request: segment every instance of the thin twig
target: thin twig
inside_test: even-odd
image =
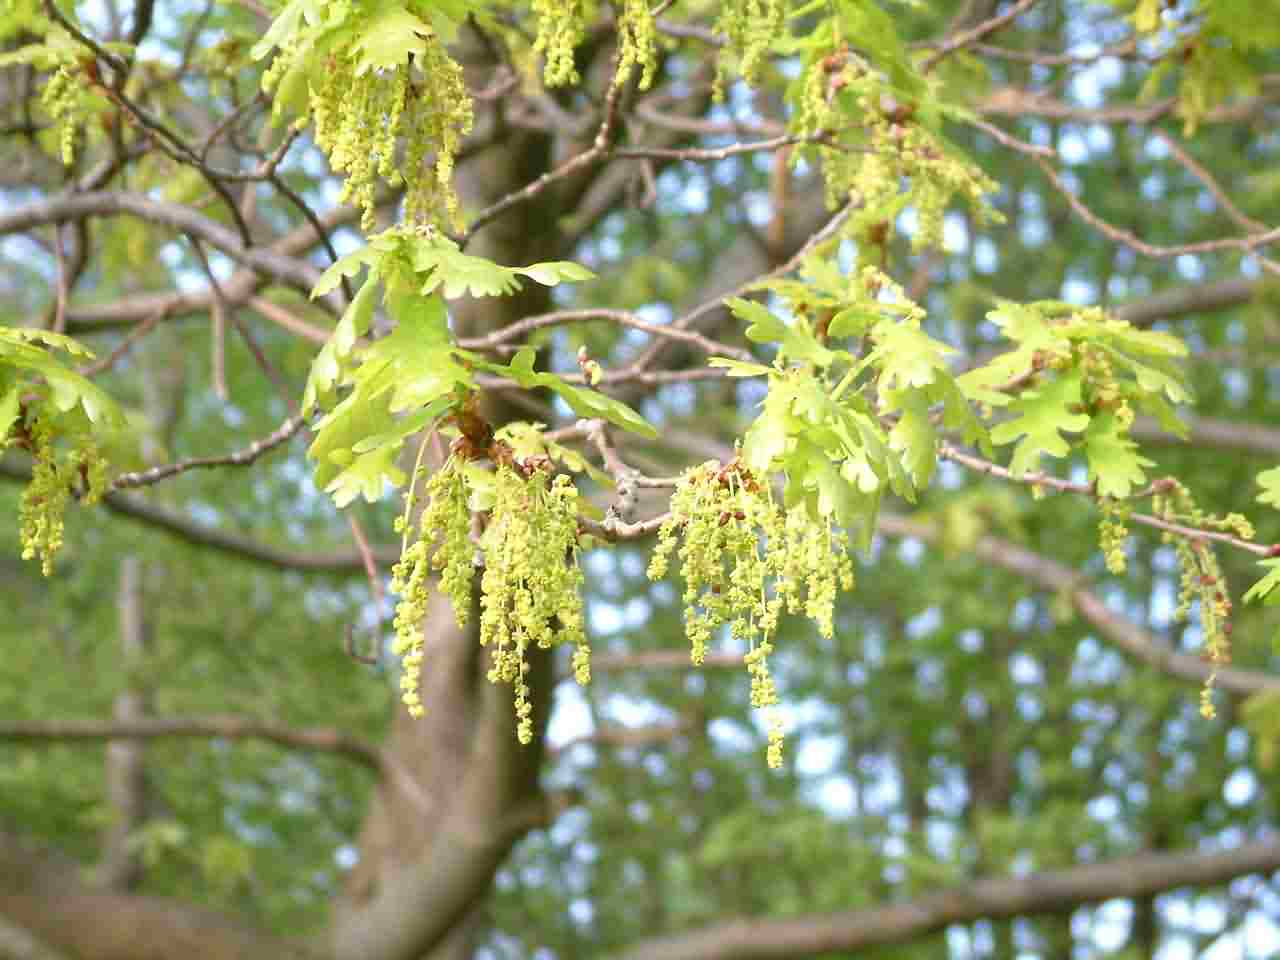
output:
[[[348,514],[349,526],[358,551],[363,561],[377,618],[377,623],[373,631],[375,641],[372,655],[361,655],[355,648],[353,625],[347,625],[345,632],[345,647],[347,654],[357,661],[367,665],[376,665],[378,661],[378,646],[377,639],[381,625],[384,594],[381,578],[373,552],[362,526],[353,514]]]
[[[1202,254],[1234,249],[1252,253],[1259,247],[1280,241],[1280,227],[1243,237],[1230,237],[1173,245],[1157,245],[1146,242],[1131,231],[1108,222],[1088,208],[1067,186],[1051,165],[1041,158],[1036,158],[1037,163],[1051,183],[1078,216],[1113,241],[1146,256],[1163,259],[1189,254]],[[1280,275],[1280,266],[1267,258],[1259,256],[1260,264],[1270,272]]]
[[[748,362],[756,360],[749,350],[719,342],[694,331],[684,330],[669,324],[659,324],[646,321],[630,311],[604,308],[588,308],[577,310],[566,310],[527,317],[482,337],[461,339],[457,345],[463,348],[476,351],[491,349],[521,338],[536,330],[570,323],[597,320],[606,320],[617,325],[639,330],[656,336],[686,342],[709,354],[731,357]]]
[[[292,438],[306,424],[306,417],[292,416],[287,419],[272,433],[240,450],[221,456],[191,458],[150,468],[144,471],[121,474],[114,479],[111,486],[115,490],[148,486],[170,477],[195,469],[228,466],[246,466],[253,463],[264,454]]]
[[[1100,499],[1093,485],[1066,480],[1041,472],[1029,472],[1019,475],[1007,468],[965,452],[949,444],[940,444],[939,457],[979,473],[1027,485],[1085,496],[1095,500]],[[1260,556],[1270,556],[1273,550],[1270,546],[1249,541],[1228,533],[1183,525],[1155,516],[1134,511],[1128,517],[1136,523],[1157,529],[1191,540],[1209,540]],[[1158,491],[1158,485],[1154,484],[1136,496],[1147,496]]]
[[[112,367],[143,337],[156,327],[167,314],[166,309],[160,309],[138,322],[133,328],[109,354],[78,369],[79,374],[89,379]]]
[[[604,107],[604,116],[591,147],[562,164],[554,170],[545,173],[528,184],[493,203],[479,213],[462,236],[456,239],[462,247],[478,230],[510,209],[533,198],[553,184],[606,158],[611,151],[613,132],[616,124],[623,84],[612,83],[606,96]]]
[[[1178,162],[1203,184],[1218,203],[1229,218],[1238,226],[1255,233],[1264,232],[1269,229],[1266,225],[1245,215],[1234,203],[1210,172],[1200,164],[1165,130],[1157,128],[1152,131],[1154,136],[1165,144]]]
[[[66,311],[68,296],[69,280],[63,245],[61,223],[54,223],[53,228],[53,248],[55,257],[57,278],[56,283],[56,303],[52,326],[53,331],[60,334],[65,333],[66,325]]]
[[[287,309],[261,296],[253,296],[248,299],[248,305],[256,312],[277,325],[315,344],[324,345],[331,338],[331,331],[313,325],[297,317]]]
[[[987,20],[944,41],[936,51],[923,61],[920,67],[921,72],[927,74],[946,57],[998,30],[1032,7],[1038,0],[1020,0],[1004,13]]]

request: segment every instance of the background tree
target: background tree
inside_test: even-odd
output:
[[[697,4],[330,2],[95,5],[15,0],[1,10],[0,471],[6,479],[0,678],[0,957],[414,959],[419,957],[1266,956],[1276,952],[1275,746],[1280,724],[1273,647],[1272,589],[1279,500],[1275,304],[1280,5],[1260,2]],[[763,564],[787,538],[764,503],[812,484],[794,529],[852,533],[856,588],[840,592],[828,637],[809,617],[784,615],[769,635],[714,631],[701,669],[690,666],[679,547],[658,583],[645,576],[678,475],[712,458],[719,464],[681,492],[739,499],[687,517],[686,538],[771,529]],[[575,685],[583,651],[529,647],[494,685],[478,631],[522,620],[519,604],[487,622],[479,595],[464,627],[443,592],[419,590],[401,565],[398,633],[425,716],[402,708],[388,575],[401,556],[400,500],[371,504],[397,474],[411,482],[409,546],[420,508],[474,526],[488,577],[531,551],[543,560],[531,598],[573,596],[576,566],[546,561],[552,525],[507,542],[522,515],[566,519],[550,472],[577,474],[590,685]],[[841,443],[786,392],[817,384],[865,417],[865,434]],[[476,519],[426,495],[449,453]],[[766,681],[742,666],[748,642],[771,646],[772,722]],[[792,558],[813,585],[834,572],[839,550]],[[462,597],[470,551],[449,550],[443,585]],[[528,622],[574,640],[569,602]],[[701,608],[734,599],[732,577]],[[515,421],[545,424],[551,447]],[[1132,326],[1103,327],[1092,305]]]

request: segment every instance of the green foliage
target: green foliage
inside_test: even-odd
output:
[[[857,908],[1012,867],[1063,865],[1090,856],[1203,841],[1216,830],[1253,831],[1274,820],[1275,698],[1251,698],[1238,714],[1254,739],[1226,736],[1235,713],[1197,723],[1175,683],[1085,636],[1067,593],[1030,590],[1019,577],[973,560],[984,534],[996,534],[1082,572],[1107,564],[1107,604],[1147,615],[1173,649],[1200,646],[1215,669],[1231,656],[1229,586],[1260,572],[1195,531],[1251,534],[1242,517],[1202,509],[1240,495],[1261,466],[1192,447],[1137,446],[1136,415],[1185,434],[1173,411],[1193,395],[1202,414],[1273,423],[1278,415],[1267,369],[1194,360],[1184,372],[1181,333],[1199,350],[1265,355],[1269,317],[1225,315],[1221,324],[1175,315],[1136,331],[1098,312],[1038,299],[1084,277],[1109,301],[1188,280],[1190,265],[1140,258],[1134,263],[1073,217],[1022,154],[978,132],[965,108],[996,84],[1056,90],[1076,110],[1073,79],[1090,64],[1032,67],[1018,58],[1068,48],[1079,25],[1076,9],[1037,9],[982,42],[1009,46],[1000,60],[956,50],[926,75],[918,68],[953,13],[937,5],[734,1],[681,8],[726,41],[715,55],[704,38],[666,32],[660,60],[653,9],[641,1],[485,5],[462,0],[292,0],[260,38],[256,20],[235,5],[180,12],[223,41],[195,59],[175,94],[170,72],[145,58],[163,44],[178,59],[166,22],[141,49],[126,92],[180,133],[197,102],[216,123],[258,82],[244,54],[270,61],[265,79],[279,117],[311,124],[369,229],[380,188],[406,187],[401,224],[333,267],[316,292],[334,294],[343,279],[368,274],[313,366],[307,346],[254,326],[286,384],[308,367],[316,483],[389,540],[391,519],[356,502],[405,486],[395,647],[404,701],[413,714],[432,654],[423,611],[446,596],[459,622],[481,619],[494,680],[511,684],[522,739],[534,736],[527,653],[538,646],[568,644],[579,681],[589,673],[581,583],[626,615],[617,650],[661,651],[680,633],[683,613],[695,658],[722,641],[745,649],[751,687],[714,673],[613,675],[581,696],[599,731],[621,716],[671,712],[680,736],[656,748],[577,745],[555,770],[587,781],[586,816],[531,835],[484,909],[506,952],[602,955],[625,939],[716,919]],[[761,113],[789,78],[787,133],[807,139],[792,156],[818,165],[831,206],[853,205],[845,228],[805,262],[799,275],[728,304],[758,361],[712,359],[730,378],[692,388],[678,403],[659,392],[644,411],[555,373],[583,342],[588,386],[618,387],[627,338],[599,320],[532,338],[541,352],[502,331],[500,358],[457,348],[451,299],[514,294],[526,280],[548,285],[590,278],[564,261],[506,268],[467,253],[423,224],[461,226],[451,168],[471,119],[471,90],[486,82],[445,47],[470,15],[488,54],[521,67],[530,43],[544,56],[546,85],[601,76],[660,91],[741,75],[759,90],[733,90],[733,120]],[[144,667],[164,712],[264,711],[282,724],[333,724],[376,737],[390,706],[379,675],[343,656],[340,629],[366,597],[360,586],[313,575],[275,577],[134,531],[66,529],[67,555],[45,581],[19,567],[1,578],[6,624],[0,714],[40,718],[89,710],[105,714],[126,679],[109,646],[111,558],[145,552],[170,588],[154,601],[159,650]],[[341,884],[332,851],[356,836],[366,776],[325,757],[293,758],[271,747],[148,745],[165,813],[136,832],[150,867],[145,892],[234,906],[282,930],[316,923]],[[1144,84],[1150,97],[1175,94],[1191,149],[1253,218],[1274,223],[1273,143],[1214,123],[1266,92],[1260,78],[1277,40],[1275,2],[1137,2],[1134,53],[1106,57],[1121,81],[1099,92],[1123,110]],[[697,301],[742,232],[737,202],[763,186],[764,166],[737,155],[703,169],[664,162],[652,206],[617,205],[570,252],[607,275],[591,292],[614,308]],[[656,442],[620,452],[683,468],[669,440],[695,425],[726,446],[742,438],[738,459],[688,471],[673,499],[652,571],[677,557],[685,592],[638,583],[640,546],[618,543],[580,568],[578,525],[592,508],[558,469],[609,485],[589,446],[549,439],[544,425],[477,421],[475,396],[499,378]],[[108,394],[54,359],[74,343],[0,328],[0,446],[28,446],[36,482],[3,494],[21,536],[46,563],[63,536],[60,509],[104,486]],[[74,146],[87,162],[115,129],[120,147],[146,145],[94,83],[82,46],[51,26],[38,0],[17,0],[0,11],[1,64],[30,66],[38,96],[30,141],[50,155]],[[1143,125],[1112,124],[1106,148],[1074,164],[1072,190],[1099,214],[1154,245],[1236,229],[1204,208],[1203,184],[1143,147]],[[342,531],[298,477],[295,463],[193,472],[148,493],[271,540],[323,551]],[[105,817],[100,757],[11,747],[0,757],[0,814],[90,860]],[[189,409],[157,443],[176,458],[240,448],[284,415],[232,337],[226,420],[210,404],[208,366],[162,355],[105,382],[125,403],[151,388],[156,373],[179,367],[191,378]],[[75,304],[97,306],[168,282],[168,228],[144,228],[131,218],[94,220],[92,253],[101,255],[74,293]],[[943,438],[1027,474],[1080,469],[1094,494],[1031,501],[960,471],[934,482]],[[208,199],[203,177],[165,157],[149,156],[128,171],[129,188],[193,206]],[[899,496],[945,532],[936,545],[870,543],[883,498]],[[742,760],[749,705],[766,710],[770,766],[780,764],[783,690],[801,761],[770,774]],[[1260,574],[1236,638],[1274,622],[1280,559],[1262,559]],[[556,90],[553,102],[530,71],[519,78],[527,103],[578,113],[605,90]],[[14,302],[0,322],[29,323],[48,277],[15,265]],[[290,155],[280,174],[304,198],[323,195],[325,178]],[[643,148],[651,130],[634,122],[627,91],[620,92],[618,142]],[[943,213],[962,211],[966,246],[938,260]],[[1068,955],[1057,921],[1020,920],[1043,950]],[[709,213],[694,224],[679,188],[710,185]],[[558,147],[511,158],[535,176],[566,156]],[[276,228],[295,215],[259,188],[260,222]],[[1165,537],[1130,536],[1135,513],[1181,528]],[[1200,629],[1165,624],[1161,597],[1176,589],[1179,620],[1196,614]],[[1259,503],[1280,508],[1280,470],[1261,473]],[[207,349],[207,331],[168,321],[187,351]],[[1257,775],[1246,804],[1222,791],[1233,772]],[[894,960],[935,957],[940,940],[892,947]],[[998,183],[1014,224],[1003,232],[986,199]],[[226,136],[249,142],[259,132],[251,105]],[[887,277],[915,275],[926,292],[913,304]],[[842,817],[824,791],[847,784],[857,795]],[[1271,669],[1260,644],[1236,641],[1254,669]],[[513,141],[486,127],[476,149],[508,149]],[[990,924],[996,953],[1014,943],[1009,925]],[[1236,261],[1195,257],[1213,280]],[[1022,237],[1044,214],[1052,244]],[[1276,518],[1260,510],[1260,535],[1280,541]],[[972,253],[979,241],[999,251],[994,269]],[[858,571],[847,538],[872,547]],[[587,898],[594,920],[580,923],[570,908]]]
[[[1261,560],[1258,564],[1268,572],[1244,594],[1244,602],[1263,601],[1269,605],[1280,604],[1280,592],[1275,589],[1280,586],[1280,556]],[[1257,475],[1257,483],[1263,489],[1256,498],[1258,502],[1280,509],[1280,466],[1262,472]]]
[[[572,386],[553,374],[532,372],[532,351],[520,351],[509,365],[490,363],[454,346],[443,297],[501,295],[519,289],[521,275],[545,285],[590,278],[591,274],[573,263],[549,262],[515,269],[461,253],[453,242],[430,230],[396,228],[371,237],[369,245],[337,261],[321,278],[312,294],[319,297],[336,289],[343,277],[354,276],[367,266],[368,276],[313,364],[304,395],[303,410],[325,409],[308,454],[316,463],[316,482],[343,507],[360,495],[371,502],[380,499],[387,484],[399,488],[406,478],[397,463],[406,440],[462,407],[473,385],[473,370],[477,367],[510,377],[526,387],[549,386],[584,416],[602,416],[630,429],[651,433],[652,428],[624,404],[591,390]],[[387,336],[366,343],[381,291],[381,302],[396,325]]]
[[[419,691],[425,644],[422,626],[429,598],[428,574],[432,568],[442,572],[438,590],[449,597],[459,626],[465,625],[471,614],[473,581],[476,563],[482,564],[479,643],[490,650],[489,682],[513,685],[518,740],[526,745],[534,737],[528,679],[530,649],[572,644],[572,669],[579,685],[590,680],[590,648],[586,637],[581,592],[582,574],[578,564],[578,492],[571,479],[562,473],[553,477],[548,457],[513,458],[489,473],[454,455],[426,483],[427,502],[417,522],[418,537],[404,549],[393,573],[392,589],[400,595],[395,622],[397,636],[394,652],[402,657],[401,696],[411,716],[420,717],[426,712]],[[485,531],[474,546],[471,539],[471,510],[487,513]],[[406,519],[415,505],[412,495],[406,497]],[[402,519],[401,526],[408,541],[408,520]]]
[[[748,324],[746,335],[753,341],[780,345],[772,369],[718,358],[710,362],[737,377],[767,374],[769,387],[760,415],[745,433],[742,453],[747,466],[761,474],[779,470],[785,477],[784,500],[789,507],[803,502],[814,514],[849,528],[861,526],[864,545],[871,536],[882,495],[889,490],[912,501],[928,484],[938,457],[939,438],[931,409],[937,405],[942,425],[960,432],[967,441],[987,445],[985,430],[970,409],[946,362],[951,349],[922,330],[925,312],[875,267],[847,277],[828,263],[813,258],[802,267],[801,281],[783,280],[769,285],[789,306],[789,323],[754,301],[729,299],[729,307]],[[830,339],[860,339],[867,346],[863,357],[825,344]]]
[[[414,10],[423,5],[392,0],[355,4],[346,0],[290,0],[250,55],[259,60],[278,50],[263,79],[263,89],[274,95],[274,116],[310,113],[317,140],[334,170],[346,174],[342,200],[353,199],[364,211],[363,228],[373,227],[376,183],[406,186],[405,213],[407,222],[461,221],[452,181],[454,160],[472,124],[472,105],[460,67],[445,50],[444,34],[468,12],[465,4],[429,5],[425,19]],[[399,140],[404,139],[403,158],[398,155]]]
[[[96,503],[108,487],[107,466],[100,445],[125,424],[122,412],[105,392],[54,356],[55,349],[80,358],[92,358],[92,353],[69,337],[43,330],[0,327],[0,452],[12,445],[28,451],[32,459],[32,478],[23,495],[21,541],[23,559],[40,558],[45,576],[53,573],[53,559],[63,542],[65,508],[74,495],[88,504]]]
[[[872,247],[886,245],[899,215],[910,206],[916,217],[911,246],[920,250],[941,245],[942,213],[957,197],[966,200],[975,211],[980,222],[998,222],[1000,218],[984,199],[997,185],[941,135],[941,122],[945,115],[963,119],[968,115],[939,101],[909,59],[890,18],[879,6],[866,0],[851,0],[838,5],[836,15],[821,20],[812,32],[785,45],[784,50],[801,56],[803,68],[786,93],[794,111],[789,128],[797,135],[818,141],[797,151],[796,159],[816,156],[822,165],[827,202],[831,207],[852,203],[855,211],[848,224],[851,234]]]
[[[76,143],[87,128],[89,119],[108,107],[108,100],[93,88],[100,86],[95,76],[85,68],[83,49],[67,30],[51,21],[35,8],[16,3],[11,19],[0,19],[0,40],[12,34],[27,40],[33,35],[41,39],[0,54],[0,69],[16,64],[53,71],[45,82],[39,99],[40,105],[55,123],[58,136],[59,153],[64,165],[71,166],[75,158]],[[134,51],[131,44],[113,42],[102,45],[105,49],[118,55],[130,55]]]
[[[1174,5],[1162,13],[1159,0],[1139,0],[1134,16],[1135,29],[1157,41],[1163,57],[1144,83],[1143,97],[1150,100],[1159,94],[1166,78],[1177,78],[1177,114],[1183,119],[1185,132],[1192,135],[1211,110],[1234,98],[1254,97],[1259,91],[1256,57],[1280,44],[1280,4],[1273,0],[1201,0],[1185,5]]]
[[[1192,399],[1175,361],[1186,355],[1186,347],[1167,333],[1136,329],[1121,321],[1108,319],[1102,311],[1052,302],[1026,304],[1003,303],[987,315],[1017,347],[958,377],[961,392],[976,402],[1006,409],[1013,417],[994,426],[990,438],[998,445],[1016,444],[1010,468],[1017,477],[1039,469],[1042,456],[1064,458],[1082,448],[1100,495],[1124,498],[1144,483],[1151,461],[1139,454],[1129,432],[1136,411],[1154,415],[1164,428],[1180,435],[1185,431],[1170,406]]]
[[[803,612],[815,621],[822,636],[832,636],[832,612],[838,585],[852,590],[853,576],[846,533],[834,529],[830,517],[815,518],[803,506],[785,511],[775,504],[767,480],[738,459],[724,467],[712,461],[686,472],[672,498],[669,517],[663,524],[647,574],[652,581],[664,577],[679,534],[680,569],[684,581],[685,629],[691,644],[691,661],[701,666],[716,630],[727,625],[731,639],[747,645],[744,661],[751,678],[751,706],[764,711],[769,725],[768,765],[774,769],[782,764],[783,724],[773,708],[779,702],[768,660],[782,612]]]
[[[1257,496],[1258,502],[1280,509],[1280,466],[1258,473],[1257,482],[1263,491]]]
[[[640,436],[657,437],[655,428],[624,403],[599,392],[567,383],[556,374],[533,371],[535,352],[531,347],[522,347],[513,357],[509,364],[499,364],[478,360],[474,361],[475,366],[510,379],[526,389],[546,388],[552,390],[580,417],[602,418]]]

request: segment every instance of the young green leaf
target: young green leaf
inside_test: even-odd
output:
[[[0,397],[0,450],[4,449],[10,429],[20,414],[20,389],[19,385],[14,385]]]
[[[991,432],[991,441],[1000,445],[1018,442],[1009,468],[1017,477],[1037,468],[1042,454],[1062,458],[1070,453],[1070,444],[1063,438],[1062,433],[1078,433],[1086,429],[1090,420],[1088,414],[1072,412],[1081,402],[1081,375],[1077,370],[1052,380],[1037,389],[1026,391],[1010,403],[1009,408],[1014,415],[1013,419],[997,424]]]
[[[773,368],[761,364],[751,363],[720,357],[712,357],[708,362],[708,366],[715,368],[724,368],[727,372],[727,376],[734,378],[743,378],[767,375],[773,372]]]
[[[581,282],[595,279],[595,273],[578,264],[568,261],[540,262],[523,268],[514,268],[516,272],[526,276],[545,286],[555,286],[562,282]]]
[[[480,368],[510,378],[526,389],[547,388],[555,392],[581,417],[604,419],[632,432],[655,439],[658,433],[648,422],[629,406],[594,390],[567,383],[557,375],[547,372],[536,372],[533,367],[535,350],[527,346],[520,349],[506,366],[486,361],[476,362]]]
[[[355,74],[360,76],[372,70],[389,70],[405,65],[412,56],[425,54],[427,46],[424,38],[431,35],[431,28],[397,3],[383,2],[364,26],[352,48],[358,53]]]
[[[1275,588],[1280,587],[1280,558],[1268,558],[1259,562],[1268,572],[1250,588],[1244,597],[1245,602],[1263,601],[1268,605],[1280,604],[1280,592]]]
[[[799,317],[789,326],[760,303],[731,296],[724,301],[735,316],[747,322],[746,336],[754,342],[774,342],[779,344],[782,356],[793,361],[827,367],[836,360],[837,354],[821,345],[805,323]]]
[[[1134,488],[1146,483],[1145,467],[1153,466],[1153,462],[1137,453],[1137,446],[1130,438],[1127,430],[1112,413],[1106,412],[1094,416],[1084,434],[1084,449],[1088,463],[1090,480],[1096,482],[1098,494],[1122,499],[1127,498]]]
[[[1261,493],[1257,496],[1257,500],[1262,503],[1280,509],[1280,467],[1276,467],[1262,472],[1257,475],[1257,482],[1262,489]]]

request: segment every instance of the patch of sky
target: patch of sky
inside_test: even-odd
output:
[[[692,416],[695,411],[697,403],[697,392],[693,384],[683,383],[666,384],[659,392],[656,399],[659,408],[677,416]]]
[[[1173,622],[1173,615],[1177,605],[1177,588],[1175,583],[1172,579],[1165,577],[1158,577],[1153,582],[1149,602],[1148,623],[1153,629],[1162,630],[1167,629]]]
[[[925,545],[919,540],[912,537],[907,537],[900,542],[896,551],[899,559],[903,562],[913,566],[918,564],[925,554]]]
[[[1038,216],[1026,216],[1019,219],[1018,228],[1019,237],[1025,247],[1036,248],[1043,246],[1049,240],[1049,229],[1047,220]]]
[[[44,251],[30,238],[23,236],[11,236],[0,239],[0,254],[5,261],[20,264],[27,269],[32,270],[52,284],[56,276],[56,263],[50,258],[44,257]],[[13,197],[13,192],[5,190],[5,194],[14,200],[15,206],[21,198]]]
[[[1206,274],[1206,270],[1203,262],[1199,257],[1189,254],[1182,254],[1175,259],[1175,266],[1179,274],[1188,281],[1197,282],[1203,280]]]
[[[943,767],[931,761],[930,768],[939,767],[933,772],[940,780],[926,790],[926,802],[929,808],[940,814],[950,816],[958,815],[964,808],[970,797],[969,789],[962,772],[950,766]]]
[[[1019,599],[1012,611],[1010,619],[1010,625],[1014,630],[1025,631],[1036,621],[1038,607],[1034,600],[1025,597]]]
[[[758,745],[757,738],[741,723],[727,717],[718,717],[711,720],[708,725],[708,733],[719,749],[732,753],[743,753],[755,750]]]
[[[1053,129],[1049,124],[1042,121],[1033,120],[1028,123],[1029,141],[1036,146],[1048,147],[1052,145]]]
[[[1065,302],[1081,305],[1089,305],[1095,303],[1097,299],[1097,287],[1093,282],[1082,277],[1076,276],[1067,278],[1062,285],[1061,292],[1061,297]]]
[[[943,245],[946,253],[959,254],[967,252],[969,248],[969,234],[964,217],[958,213],[952,212],[945,215],[943,225]]]
[[[1132,905],[1127,901],[1117,899],[1104,902],[1092,912],[1091,922],[1088,937],[1097,948],[1108,953],[1119,950],[1126,944],[1133,917]]]
[[[987,700],[980,692],[970,691],[965,693],[962,701],[962,705],[967,716],[973,720],[981,720],[987,717],[989,713],[989,704]]]
[[[761,228],[765,226],[771,221],[773,213],[771,204],[767,192],[754,190],[746,193],[743,197],[743,202],[748,220],[757,228]]]
[[[1029,654],[1022,652],[1014,652],[1009,659],[1009,667],[1011,677],[1015,683],[1025,685],[1041,685],[1044,681],[1044,674],[1043,669],[1037,660]]]
[[[989,237],[979,236],[973,242],[973,260],[976,270],[985,275],[993,274],[999,269],[1000,258],[995,244]]]
[[[1223,370],[1220,375],[1220,379],[1230,401],[1235,405],[1242,405],[1248,398],[1250,379],[1246,373],[1238,369],[1228,369]]]
[[[1243,807],[1253,804],[1257,796],[1258,790],[1258,780],[1253,771],[1247,768],[1238,768],[1227,779],[1222,788],[1223,798],[1228,805],[1234,807]]]
[[[933,633],[942,625],[942,615],[938,607],[932,606],[909,620],[905,628],[906,635],[912,639],[920,639]]]
[[[1090,160],[1090,151],[1086,140],[1080,128],[1074,125],[1065,125],[1060,132],[1057,147],[1060,158],[1067,164],[1073,166],[1085,164]]]

